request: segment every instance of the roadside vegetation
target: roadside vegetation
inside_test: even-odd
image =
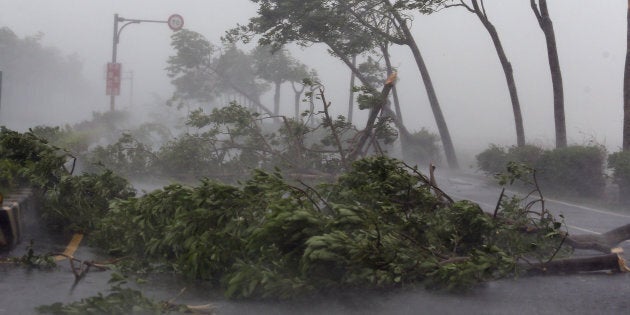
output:
[[[28,155],[34,164],[24,164],[17,173],[38,169],[43,174],[60,174],[41,178],[40,173],[30,172],[23,183],[37,187],[43,201],[42,218],[54,229],[61,232],[78,232],[87,234],[93,244],[115,258],[128,270],[170,271],[194,279],[210,281],[232,298],[290,298],[311,293],[349,288],[391,288],[422,284],[435,288],[461,290],[483,281],[520,273],[523,261],[543,263],[557,254],[565,236],[561,225],[546,211],[537,212],[523,209],[516,200],[507,200],[501,204],[494,216],[484,213],[476,204],[466,201],[455,202],[416,169],[398,160],[380,155],[356,160],[336,173],[330,173],[326,181],[285,178],[280,170],[253,169],[249,178],[231,185],[209,177],[191,185],[173,184],[137,197],[126,180],[108,171],[72,175],[65,165],[73,159],[66,152],[48,144],[31,132],[22,134],[5,130],[12,140],[1,143],[5,152],[17,152],[8,156],[21,160]],[[27,154],[25,147],[38,149],[37,153]]]
[[[597,145],[584,146],[574,145],[563,148],[553,149],[545,149],[533,145],[505,147],[491,145],[489,148],[477,155],[478,166],[483,171],[489,174],[497,174],[506,171],[510,162],[516,162],[524,164],[535,170],[541,187],[548,192],[567,197],[602,198],[607,184],[606,165],[607,154],[604,147]],[[614,158],[618,155],[612,154],[611,158],[614,163],[610,163],[610,167],[615,170],[615,179],[621,180],[622,176],[621,169],[617,171],[622,165],[623,161]]]

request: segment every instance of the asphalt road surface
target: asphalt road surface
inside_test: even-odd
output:
[[[545,208],[557,217],[562,214],[570,234],[576,235],[581,234],[600,234],[626,224],[630,224],[630,210],[626,213],[603,209],[592,206],[545,197]],[[438,186],[455,199],[467,199],[476,202],[487,212],[494,212],[501,190],[494,180],[480,175],[452,172],[445,172],[445,174],[437,175]],[[523,194],[508,188],[504,194],[510,196],[515,195],[523,197]],[[623,242],[621,245],[627,253],[630,259],[630,242]]]
[[[175,278],[151,278],[147,284],[138,286],[147,296],[162,300],[168,300],[179,295],[175,302],[197,305],[211,303],[216,306],[216,314],[630,314],[630,274],[590,273],[586,274],[559,276],[543,276],[505,279],[484,284],[466,294],[446,294],[427,291],[421,288],[400,290],[391,292],[349,292],[342,294],[312,297],[304,301],[283,302],[231,301],[224,299],[219,293],[199,283],[191,283]],[[69,265],[62,263],[53,271],[32,270],[8,265],[0,265],[0,314],[35,314],[34,307],[55,302],[70,302],[101,293],[107,294],[109,272],[91,272],[76,285]],[[547,208],[555,214],[564,214],[570,233],[601,233],[630,222],[629,215],[562,201],[547,199]],[[479,203],[487,212],[494,209],[501,190],[489,180],[479,176],[467,174],[447,174],[443,172],[437,176],[440,187],[453,197],[459,199],[469,199]],[[68,240],[55,239],[46,233],[33,218],[27,224],[25,240],[34,239],[37,251],[62,251]],[[74,255],[81,259],[94,259],[95,253],[89,248],[82,245]],[[24,252],[28,242],[24,242],[11,255],[18,256]],[[626,257],[630,253],[626,242]],[[182,288],[188,289],[180,295]]]

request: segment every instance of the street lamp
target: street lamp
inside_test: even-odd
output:
[[[143,22],[154,23],[166,23],[174,32],[183,28],[184,21],[181,15],[177,14],[171,15],[166,21],[158,20],[130,19],[120,17],[115,13],[114,18],[113,43],[112,48],[112,60],[110,64],[108,64],[107,71],[107,83],[106,94],[110,96],[110,110],[115,111],[115,97],[120,94],[121,66],[117,61],[117,48],[122,30],[130,24],[138,24]],[[119,29],[119,22],[125,23]]]

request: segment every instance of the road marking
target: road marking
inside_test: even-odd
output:
[[[585,210],[608,215],[620,217],[625,218],[630,218],[630,215],[627,215],[608,211],[602,210],[597,209],[580,205],[570,203],[562,201],[551,199],[547,199],[545,200],[568,206],[578,208]]]
[[[603,234],[592,230],[591,230],[584,228],[579,227],[572,225],[564,224],[569,228],[570,228],[585,232],[598,235],[599,235]]]
[[[59,255],[55,256],[55,261],[60,261],[73,256],[77,249],[83,237],[83,234],[79,233],[75,234],[74,234],[70,242],[63,253],[63,255]]]
[[[570,225],[565,223],[565,225],[569,228],[575,229],[580,231],[598,235],[601,235],[601,233],[588,229],[580,227],[574,225]],[[497,205],[491,205],[487,203],[472,201],[475,202],[479,205],[490,209],[495,209]],[[456,196],[452,194],[450,195],[460,200],[467,199],[460,196]],[[566,204],[569,205],[571,204]]]
[[[545,198],[545,200],[563,205],[581,209],[584,210],[618,217],[630,219],[630,215],[598,209],[581,205],[558,200],[555,199]],[[519,192],[508,190],[505,192],[515,195],[522,195],[524,194]],[[463,182],[462,184],[466,182],[466,180],[462,178],[455,178],[459,182]],[[492,206],[493,209],[496,206]]]

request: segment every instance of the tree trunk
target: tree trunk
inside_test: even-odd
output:
[[[549,14],[546,0],[540,0],[537,6],[535,0],[530,0],[532,8],[538,20],[540,26],[545,36],[552,82],[554,99],[554,110],[556,141],[556,148],[563,148],[567,146],[567,141],[565,117],[564,104],[563,87],[562,78],[554,30]]]
[[[405,19],[394,9],[392,9],[392,13],[399,24],[401,29],[402,30],[416,62],[418,69],[421,74],[428,97],[429,101],[438,129],[449,167],[457,170],[459,167],[452,140],[444,117],[428,70],[419,49],[409,28]],[[391,3],[388,0],[388,5],[392,7]]]
[[[354,97],[354,89],[356,76],[354,72],[351,70],[350,87],[350,92],[348,104],[348,112],[347,121],[351,123],[353,119]],[[358,56],[354,55],[352,57],[352,63],[353,67],[356,67],[357,57]]]
[[[588,234],[571,236],[567,237],[566,242],[568,245],[575,248],[596,250],[605,253],[609,253],[611,249],[615,247],[620,243],[626,240],[630,239],[630,224],[628,224],[614,229],[602,234]]]
[[[525,145],[525,135],[521,110],[515,82],[513,74],[513,69],[506,55],[495,27],[489,20],[485,12],[480,9],[477,0],[472,1],[475,13],[487,30],[492,40],[504,72],[512,104],[515,124],[517,141],[517,146],[521,147]]]
[[[296,88],[295,83],[296,82],[291,82],[291,85],[294,92],[294,102],[295,118],[297,121],[300,117],[300,112],[299,107],[302,94],[307,86],[303,85],[301,89]]]
[[[274,115],[277,116],[279,115],[280,101],[281,86],[281,82],[274,82],[275,87],[274,98]]]
[[[378,103],[376,107],[371,110],[366,124],[366,128],[362,132],[353,149],[348,155],[347,160],[351,162],[355,160],[361,153],[367,141],[372,135],[372,130],[376,121],[378,115],[385,106],[388,100],[387,100],[392,88],[395,84],[396,75],[394,74],[389,76],[380,94],[382,98],[381,102]]]
[[[350,59],[346,56],[335,46],[325,42],[326,45],[330,48],[331,52],[335,55],[354,73],[356,77],[363,85],[372,89],[376,91],[376,89],[371,85],[369,81],[352,63]],[[410,139],[411,135],[402,123],[398,119],[396,115],[393,114],[394,122],[402,136]],[[381,107],[377,108],[372,108],[368,117],[377,116],[381,110],[386,109],[385,107]],[[392,85],[392,91],[395,86],[396,85]],[[391,91],[387,91],[388,95]]]
[[[560,259],[541,264],[536,264],[532,266],[522,266],[527,268],[527,274],[531,275],[546,274],[571,274],[583,272],[604,271],[604,270],[623,271],[622,266],[620,263],[620,255],[614,253],[598,256]]]
[[[403,120],[400,105],[400,101],[396,90],[396,86],[394,85],[392,89],[392,97],[393,97],[396,116],[397,119],[401,125],[403,124]],[[380,47],[386,64],[387,74],[389,76],[394,72],[389,53],[388,49],[386,45],[384,45]]]
[[[627,46],[625,66],[624,77],[624,89],[623,93],[624,97],[624,111],[623,134],[623,150],[626,151],[630,150],[630,0],[628,0],[627,23]]]
[[[401,111],[400,102],[397,92],[396,86],[394,85],[391,91],[394,103],[395,113],[395,123],[400,133],[400,141],[402,154],[405,159],[409,158],[408,157],[408,151],[410,143],[411,136],[405,126],[403,120]],[[387,71],[388,77],[393,73],[393,69],[387,45],[382,45],[381,49],[386,65]]]
[[[605,270],[624,271],[628,271],[622,256],[623,251],[614,249],[622,242],[630,239],[630,224],[626,224],[602,234],[589,234],[569,236],[565,239],[565,244],[576,249],[583,249],[601,251],[604,255],[553,260],[549,262],[530,266],[522,266],[528,269],[528,274],[546,274],[588,272]]]

